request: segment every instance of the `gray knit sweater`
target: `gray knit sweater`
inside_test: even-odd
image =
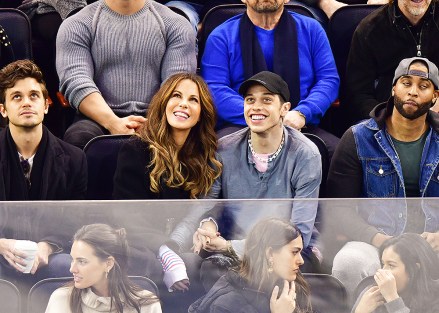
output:
[[[186,71],[196,72],[195,33],[190,24],[184,17],[176,14],[166,7],[154,1],[147,1],[144,7],[135,14],[127,16],[118,14],[110,9],[104,0],[100,0],[87,6],[76,14],[68,18],[62,23],[57,36],[57,47],[56,66],[60,81],[60,89],[73,107],[77,109],[84,98],[94,92],[100,92],[107,103],[118,116],[126,116],[131,114],[144,115],[152,97],[159,88],[161,83],[174,73]]]

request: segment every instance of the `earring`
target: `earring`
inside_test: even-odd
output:
[[[271,258],[268,262],[268,272],[269,274],[273,272],[273,263],[274,263],[272,259]]]
[[[109,271],[106,271],[105,274],[106,279],[108,279],[108,277]]]

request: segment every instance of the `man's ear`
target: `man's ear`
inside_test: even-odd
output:
[[[5,108],[5,105],[4,104],[0,104],[0,114],[5,118],[7,118],[7,112]]]
[[[282,104],[281,111],[281,116],[284,117],[285,117],[285,116],[289,111],[291,107],[291,103],[290,102],[286,102]]]
[[[433,98],[432,100],[433,104],[435,104],[439,96],[439,90],[435,90],[433,94]]]
[[[48,113],[49,105],[49,99],[45,99],[45,108],[44,113],[47,114]]]
[[[394,88],[395,88],[393,85],[391,93],[392,97],[394,96]]]

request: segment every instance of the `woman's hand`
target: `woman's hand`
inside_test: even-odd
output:
[[[270,301],[270,313],[287,313],[291,312],[291,313],[295,310],[296,306],[296,300],[295,283],[294,281],[290,282],[284,279],[284,286],[282,291],[279,296],[279,287],[275,286],[272,293]]]
[[[373,286],[366,291],[361,298],[355,310],[355,313],[371,313],[375,311],[378,307],[384,304],[384,300],[382,295],[378,286]]]
[[[208,244],[210,244],[212,239],[214,239],[220,236],[220,233],[217,231],[216,224],[211,221],[207,221],[203,223],[202,223],[201,227],[197,229],[197,230],[193,235],[193,245],[192,249],[195,253],[199,254],[201,250],[202,249],[206,249]]]
[[[394,276],[393,275],[390,270],[379,269],[374,276],[374,278],[380,290],[380,291],[386,302],[390,302],[400,297],[397,292],[397,290],[396,281]]]
[[[227,242],[223,237],[222,238],[218,232],[209,230],[205,230],[200,228],[197,229],[198,236],[201,236],[201,247],[205,250],[211,252],[223,252],[227,251]]]

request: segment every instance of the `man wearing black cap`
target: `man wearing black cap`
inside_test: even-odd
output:
[[[321,179],[321,157],[316,146],[300,132],[283,124],[283,120],[290,108],[290,103],[285,100],[289,98],[289,90],[285,81],[278,75],[267,71],[263,71],[253,76],[242,84],[238,91],[244,96],[244,114],[248,127],[220,139],[218,152],[222,160],[223,166],[222,175],[213,186],[209,195],[211,198],[238,199],[283,198],[318,198]],[[317,201],[294,201],[292,206],[288,201],[285,205],[272,206],[262,209],[252,209],[250,214],[242,215],[241,208],[224,208],[223,216],[227,215],[245,234],[261,218],[268,215],[290,219],[301,231],[303,236],[305,264],[312,267],[316,243],[312,233],[317,211]],[[201,248],[211,251],[226,251],[231,248],[236,252],[238,256],[243,256],[244,240],[227,241],[222,237],[217,236],[217,226],[213,221],[205,220],[194,239],[195,251],[199,252]],[[202,236],[210,237],[207,244]]]
[[[370,119],[351,127],[343,136],[332,160],[328,180],[328,191],[330,196],[336,198],[368,198],[439,197],[439,115],[430,109],[438,98],[439,75],[437,66],[425,58],[415,57],[402,60],[396,70],[393,80],[392,95],[387,103],[381,103],[372,110]],[[334,259],[333,275],[342,280],[348,290],[354,290],[356,285],[364,275],[371,274],[380,266],[377,250],[386,239],[407,232],[420,233],[439,253],[439,211],[426,202],[421,205],[414,205],[409,202],[392,202],[397,204],[384,206],[367,201],[355,210],[344,207],[336,212],[339,229],[352,241],[347,243]],[[360,274],[361,267],[369,269],[369,273]]]

